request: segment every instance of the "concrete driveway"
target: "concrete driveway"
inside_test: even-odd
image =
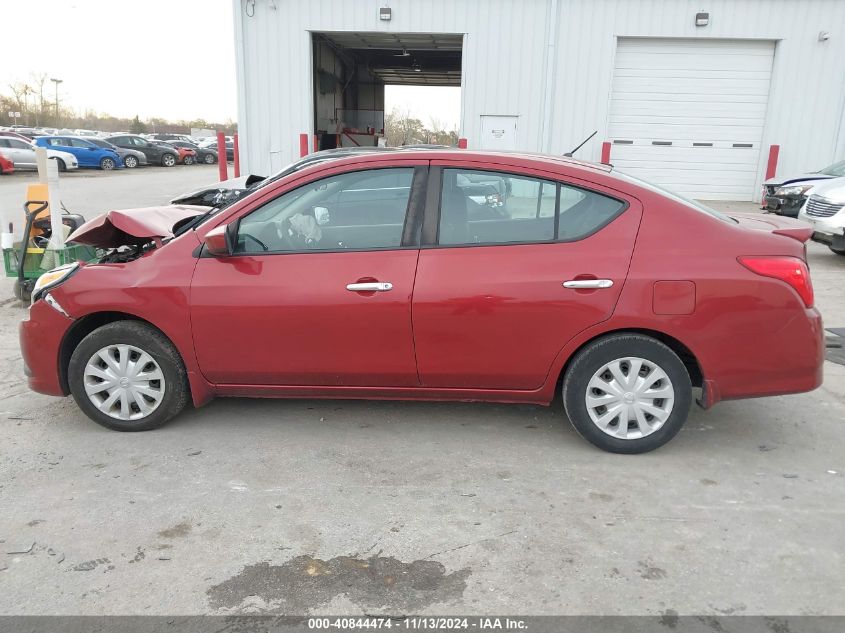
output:
[[[135,434],[112,433],[87,420],[72,401],[27,392],[15,330],[24,308],[9,299],[0,308],[0,540],[0,614],[397,613],[448,614],[845,614],[842,547],[845,542],[845,367],[826,362],[824,387],[810,394],[720,404],[707,413],[695,408],[685,429],[663,449],[643,456],[609,455],[590,446],[571,429],[559,403],[550,408],[509,405],[286,401],[227,399],[187,412],[159,431]],[[62,180],[66,199],[75,200],[74,210],[89,214],[100,206],[90,182],[109,182],[109,205],[138,206],[166,200],[172,194],[216,179],[216,170],[198,167]],[[845,260],[814,244],[808,249],[817,298],[829,327],[845,326],[845,302],[841,292]],[[15,198],[23,180],[0,180],[0,204]],[[0,297],[11,297],[10,283],[4,284]]]

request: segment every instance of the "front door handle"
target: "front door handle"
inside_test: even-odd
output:
[[[570,289],[596,289],[609,288],[613,286],[613,281],[608,279],[579,279],[575,280],[569,280],[562,283],[563,287]]]
[[[346,288],[348,291],[359,292],[384,292],[392,290],[393,284],[389,282],[368,282],[364,283],[355,283],[347,284]]]

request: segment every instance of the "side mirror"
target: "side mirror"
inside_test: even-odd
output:
[[[233,251],[230,239],[230,234],[227,225],[221,225],[213,229],[207,233],[204,239],[204,244],[207,251],[210,255],[217,257],[226,257],[231,255]]]

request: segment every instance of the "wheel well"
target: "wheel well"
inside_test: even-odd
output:
[[[96,329],[109,323],[125,320],[144,323],[156,329],[172,343],[167,335],[152,323],[134,315],[120,312],[99,312],[88,315],[77,320],[69,329],[62,341],[59,354],[59,377],[61,388],[65,394],[70,393],[68,381],[68,370],[70,359],[75,349],[82,340],[86,336]]]
[[[641,328],[626,328],[626,329],[604,332],[586,341],[581,345],[569,356],[560,373],[556,390],[559,393],[565,373],[576,354],[587,345],[607,336],[622,333],[636,333],[656,339],[671,349],[681,360],[688,372],[693,387],[701,387],[703,383],[703,375],[698,360],[688,347],[676,339],[662,332]]]

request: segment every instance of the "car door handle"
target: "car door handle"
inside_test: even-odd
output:
[[[576,280],[569,280],[562,283],[563,287],[570,289],[592,289],[609,288],[613,286],[613,281],[608,279],[580,279]]]
[[[346,289],[353,292],[384,292],[392,290],[393,284],[389,282],[367,282],[365,283],[355,283],[347,284]]]

